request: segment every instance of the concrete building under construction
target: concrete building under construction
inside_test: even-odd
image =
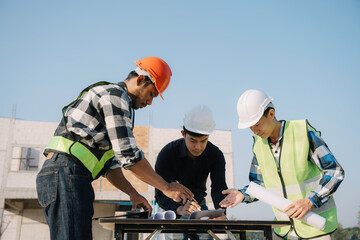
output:
[[[5,240],[23,240],[28,239],[45,240],[50,239],[49,230],[37,199],[36,188],[36,176],[44,161],[43,150],[51,138],[58,124],[54,122],[37,122],[20,120],[12,118],[0,118],[0,224],[1,228],[0,239]],[[114,188],[106,179],[101,177],[92,183],[95,191],[94,217],[105,216],[111,216],[130,209],[131,204],[129,196]],[[134,126],[134,133],[138,147],[142,149],[151,165],[154,166],[157,155],[162,148],[169,142],[182,137],[179,129],[164,129],[147,126]],[[216,130],[210,136],[209,140],[220,148],[224,154],[226,162],[226,178],[228,187],[234,187],[233,156],[231,131]],[[128,171],[124,170],[124,174],[141,195],[145,196],[150,203],[154,198],[154,188],[140,181]],[[93,220],[93,232],[94,239],[113,239],[113,231],[102,227],[97,222]],[[207,204],[211,210],[214,207],[208,193]]]

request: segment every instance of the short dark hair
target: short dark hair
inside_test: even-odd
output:
[[[130,80],[132,78],[140,76],[136,73],[136,71],[134,70],[130,72],[125,80],[126,81]],[[145,76],[145,86],[146,86],[151,83],[153,84],[153,83],[149,77],[147,76]]]
[[[264,111],[263,116],[267,117],[268,113],[269,113],[270,109],[274,109],[275,110],[273,107],[269,107]]]
[[[194,137],[200,137],[207,136],[209,135],[203,134],[201,134],[190,131],[185,128],[185,126],[183,126],[183,131],[184,129],[185,134],[188,134]]]

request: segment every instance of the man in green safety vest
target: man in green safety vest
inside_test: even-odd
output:
[[[136,177],[160,190],[167,196],[175,201],[184,203],[189,199],[193,198],[191,191],[177,182],[168,183],[155,172],[145,157],[143,151],[137,147],[133,133],[135,109],[142,108],[152,104],[153,99],[164,92],[169,84],[172,73],[167,63],[158,57],[147,57],[135,62],[138,67],[129,73],[125,81],[117,84],[102,82],[94,84],[83,90],[77,98],[63,109],[63,117],[53,137],[47,146],[44,153],[47,157],[36,179],[38,198],[50,229],[51,239],[78,239],[85,240],[92,239],[92,224],[94,193],[91,182],[100,176],[104,176],[118,189],[129,195],[130,199],[133,204],[133,210],[138,207],[151,212],[151,206],[144,197],[140,195],[126,179],[123,174],[121,168],[131,171]]]
[[[238,127],[241,129],[250,128],[255,135],[253,149],[254,156],[252,162],[249,176],[249,180],[261,185],[275,193],[292,201],[285,209],[277,209],[273,207],[276,220],[290,220],[291,225],[274,229],[274,239],[309,239],[326,240],[333,239],[333,233],[337,227],[337,215],[335,203],[332,195],[344,179],[344,171],[320,136],[320,132],[316,131],[306,120],[286,121],[278,121],[275,116],[275,111],[272,98],[261,91],[252,89],[244,92],[238,100],[237,108],[239,119]],[[248,186],[242,189],[229,189],[222,192],[228,196],[219,204],[223,207],[233,207],[241,202],[249,203],[257,200],[245,193]],[[326,224],[323,230],[318,229],[305,223],[301,219],[310,211],[318,214],[326,219]]]

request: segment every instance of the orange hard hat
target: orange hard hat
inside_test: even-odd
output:
[[[164,99],[163,98],[161,94],[165,91],[168,86],[170,82],[170,78],[172,74],[171,70],[168,64],[163,60],[157,57],[147,57],[135,62],[139,69],[134,70],[140,75],[143,75],[151,77],[150,78],[153,82],[158,92],[162,99]],[[141,70],[145,70],[146,72],[141,71]],[[145,73],[147,72],[148,74]]]

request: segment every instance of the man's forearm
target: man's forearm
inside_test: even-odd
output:
[[[128,182],[123,173],[121,169],[122,168],[116,168],[111,170],[110,170],[106,176],[110,183],[123,192],[129,195],[134,194],[132,193],[137,192],[133,187],[129,181]]]
[[[160,190],[161,191],[167,190],[169,186],[167,182],[159,175],[157,174],[147,160],[147,159],[144,158],[133,165],[130,170],[137,178],[146,183]]]
[[[175,212],[178,207],[182,205],[174,201],[166,196],[160,191],[156,189],[155,192],[155,197],[156,201],[161,208],[165,210],[173,210]]]
[[[133,205],[132,206],[132,210],[135,210],[136,208],[140,208],[144,209],[144,211],[152,212],[152,208],[146,199],[138,193],[134,187],[127,180],[123,174],[121,168],[116,168],[111,170],[110,170],[106,176],[110,183],[120,190],[129,195],[131,201]]]

